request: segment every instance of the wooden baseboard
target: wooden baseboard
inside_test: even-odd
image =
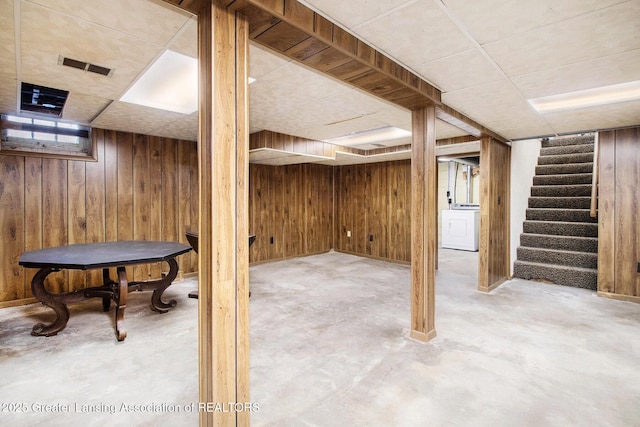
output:
[[[638,303],[640,303],[640,297],[638,296],[625,295],[606,292],[602,292],[598,291],[597,294],[598,296],[613,299],[631,302]]]
[[[286,260],[316,255],[318,255],[330,252],[330,250],[326,250],[328,251],[322,251],[304,254],[296,255],[286,257],[257,261],[253,261],[249,262],[250,266],[257,265],[265,264],[267,263]]]
[[[32,297],[28,298],[10,301],[0,302],[0,309],[4,308],[15,307],[19,306],[26,305],[38,302],[36,298]]]
[[[410,261],[406,261],[390,259],[389,258],[379,257],[371,255],[359,253],[349,251],[333,249],[336,252],[353,255],[368,258],[377,260],[381,261],[390,262],[403,265],[411,265]]]

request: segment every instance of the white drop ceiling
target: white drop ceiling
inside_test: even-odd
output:
[[[640,0],[474,0],[306,0],[302,2],[396,60],[441,90],[443,102],[509,140],[636,125],[640,125],[640,101],[541,115],[530,107],[526,99],[640,79]],[[197,139],[197,113],[186,115],[127,104],[118,100],[139,75],[167,48],[196,58],[196,20],[190,15],[157,0],[0,0],[0,113],[17,113],[19,85],[22,81],[71,91],[62,118],[96,127],[191,140]],[[258,80],[250,86],[250,132],[269,130],[310,139],[322,140],[391,125],[410,130],[410,112],[319,74],[257,45],[250,45],[250,75]],[[115,69],[112,76],[106,77],[58,65],[59,55]],[[463,131],[438,120],[436,132],[439,139],[465,135]],[[355,156],[342,156],[335,164],[363,161]],[[411,143],[406,139],[381,143],[386,146]],[[362,149],[378,148],[369,144]]]

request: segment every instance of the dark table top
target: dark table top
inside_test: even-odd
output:
[[[68,245],[24,252],[19,261],[19,265],[30,268],[90,269],[112,267],[165,261],[190,251],[191,247],[178,242],[162,241],[119,241],[115,242],[104,242]]]

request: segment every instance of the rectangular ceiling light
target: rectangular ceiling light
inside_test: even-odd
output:
[[[198,110],[198,66],[197,59],[168,50],[166,50],[129,89],[120,99],[122,101],[154,108],[186,114],[190,114]]]
[[[390,126],[361,132],[356,132],[345,136],[324,140],[327,142],[339,145],[348,146],[352,146],[386,141],[390,141],[411,136],[411,132],[400,128]]]
[[[538,112],[543,114],[548,113],[589,107],[609,104],[640,99],[640,81],[633,81],[625,83],[572,92],[545,97],[530,99],[528,101],[533,108]]]

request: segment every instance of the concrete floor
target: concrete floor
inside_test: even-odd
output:
[[[260,406],[252,415],[252,426],[500,426],[640,426],[640,305],[595,297],[594,292],[520,280],[509,281],[488,295],[476,292],[477,253],[442,250],[437,276],[436,315],[437,337],[427,344],[408,339],[410,267],[335,253],[251,266],[251,400]],[[116,342],[111,314],[102,313],[99,300],[73,305],[69,326],[57,336],[45,338],[29,336],[32,324],[50,319],[50,309],[37,304],[0,310],[0,425],[7,426],[161,426],[197,426],[198,414],[184,409],[198,402],[196,300],[187,299],[186,293],[197,286],[194,278],[173,285],[165,294],[178,300],[178,307],[163,316],[148,310],[149,293],[131,293],[125,318],[128,337],[123,343]],[[26,413],[9,413],[9,404],[26,404]],[[157,406],[124,409],[122,404]],[[67,408],[69,413],[53,412]]]

